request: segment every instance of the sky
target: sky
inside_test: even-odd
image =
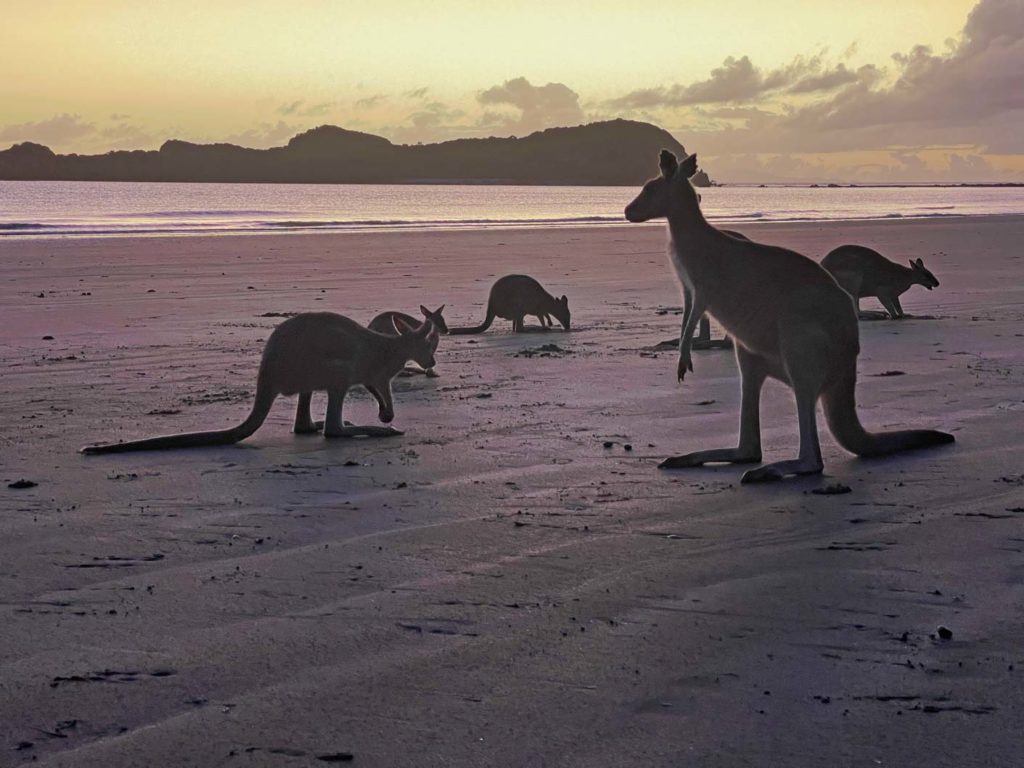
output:
[[[668,130],[720,181],[1024,181],[1024,0],[648,0],[642,3],[599,0],[520,0],[515,3],[483,3],[472,0],[353,2],[336,0],[0,0],[0,148],[30,139],[62,152],[96,153],[116,149],[155,149],[168,137],[200,142],[226,141],[254,147],[280,146],[296,133],[326,123],[374,133],[400,143],[431,142],[463,137],[523,135],[546,128],[621,117],[652,122]]]

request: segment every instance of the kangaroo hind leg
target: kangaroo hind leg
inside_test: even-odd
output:
[[[391,427],[367,426],[356,426],[342,420],[342,409],[347,390],[340,389],[328,391],[328,403],[323,432],[325,438],[350,438],[383,437],[394,436],[403,434],[402,432]]]
[[[821,474],[823,467],[816,418],[817,403],[828,373],[827,331],[819,327],[799,328],[800,318],[787,328],[781,328],[782,354],[786,373],[795,396],[800,434],[800,446],[798,459],[770,463],[748,471],[741,478],[741,483],[749,483],[780,480],[787,475],[800,475]],[[804,318],[801,324],[809,322]]]
[[[899,308],[893,297],[889,295],[880,295],[877,297],[889,315],[891,319],[899,319],[902,317],[902,313]]]
[[[295,434],[314,434],[319,432],[322,428],[322,423],[313,422],[311,415],[311,408],[312,392],[304,392],[299,394],[293,430]]]
[[[714,462],[737,463],[757,463],[761,461],[760,425],[759,414],[760,395],[767,373],[767,368],[763,360],[737,345],[736,355],[741,377],[741,408],[739,432],[739,445],[735,448],[705,450],[668,458],[658,466],[667,469],[695,467]]]

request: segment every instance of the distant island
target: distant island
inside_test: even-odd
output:
[[[224,143],[199,144],[169,139],[156,151],[114,151],[99,155],[57,154],[45,146],[28,141],[0,152],[0,180],[121,181],[275,183],[490,184],[555,185],[638,185],[655,174],[657,154],[663,148],[685,155],[684,147],[667,131],[648,123],[618,119],[573,127],[546,129],[524,137],[463,139],[423,145],[397,145],[382,137],[325,124],[295,136],[285,146],[259,150]],[[708,175],[701,170],[693,180],[696,186],[711,186]]]

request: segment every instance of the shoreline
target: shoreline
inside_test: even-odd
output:
[[[294,226],[282,225],[260,229],[233,229],[218,231],[184,231],[166,230],[150,231],[32,234],[25,234],[17,230],[0,232],[0,242],[27,243],[38,241],[55,241],[186,239],[209,237],[255,236],[342,235],[490,232],[550,229],[556,231],[664,226],[664,221],[644,222],[639,224],[613,220],[584,223],[568,219],[563,224],[555,219],[535,222],[508,222],[481,224],[477,222],[439,224],[435,226],[418,224],[373,226],[316,224]],[[818,219],[717,218],[708,220],[711,224],[729,227],[794,226],[878,224],[906,222],[927,222],[951,220],[994,220],[1024,218],[1024,213],[1011,213],[903,215],[899,214],[877,217]]]

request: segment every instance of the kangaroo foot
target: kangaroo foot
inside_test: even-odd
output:
[[[385,437],[398,436],[404,434],[402,431],[386,426],[355,426],[348,424],[340,428],[325,429],[324,433],[324,437],[329,438],[356,438]]]
[[[429,379],[435,379],[440,378],[441,374],[440,374],[432,368],[429,368],[422,373]]]
[[[700,451],[668,458],[659,464],[659,468],[670,469],[699,467],[707,463],[757,463],[761,461],[761,455],[759,451],[755,452],[745,451],[738,449],[716,449],[714,450]]]
[[[721,339],[703,339],[695,338],[691,344],[691,349],[696,350],[727,349],[732,348],[732,343],[730,337],[725,337]]]
[[[862,321],[876,321],[888,319],[888,313],[874,310],[858,310],[858,319]]]
[[[770,482],[782,480],[786,475],[806,475],[821,474],[824,466],[819,462],[815,463],[802,461],[798,460],[783,461],[765,465],[745,472],[741,479],[741,483],[745,484],[763,482]]]
[[[324,431],[325,422],[322,420],[318,420],[305,425],[296,425],[293,430],[294,433],[299,435],[318,434]],[[343,421],[345,426],[352,426],[351,422],[347,421]]]
[[[704,462],[698,458],[695,458],[695,454],[686,454],[667,458],[657,466],[661,469],[673,469],[698,467],[702,466]]]

